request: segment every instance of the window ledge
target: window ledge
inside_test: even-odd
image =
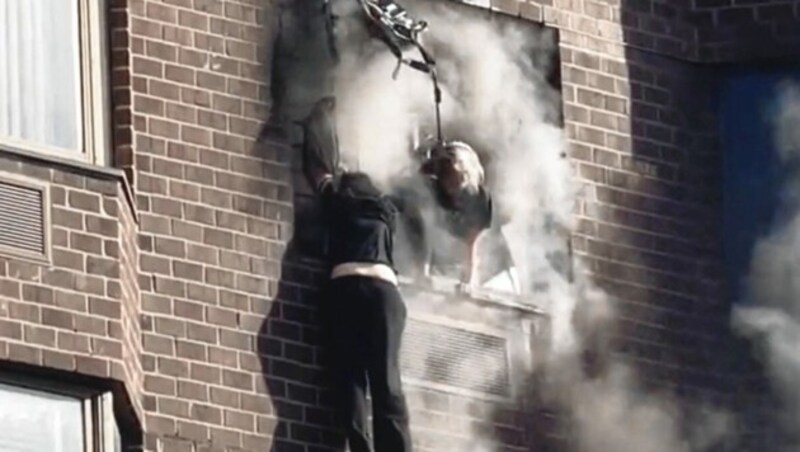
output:
[[[121,184],[124,193],[135,222],[139,224],[139,217],[134,194],[128,179],[123,171],[119,169],[99,166],[87,163],[80,160],[32,152],[4,144],[0,146],[0,157],[7,157],[21,161],[29,162],[33,163],[61,169],[74,173],[82,174],[97,179],[114,180]]]
[[[456,297],[472,302],[478,305],[497,307],[508,309],[529,315],[542,316],[547,316],[547,312],[533,301],[538,297],[534,294],[528,296],[487,290],[478,288],[468,291],[461,290],[457,280],[449,278],[433,277],[430,284],[423,284],[409,277],[399,276],[400,287],[413,291],[433,293],[451,298]]]
[[[425,292],[451,298],[460,298],[482,306],[509,309],[523,314],[544,317],[549,317],[547,311],[541,307],[542,294],[533,293],[528,296],[482,289],[466,292],[459,290],[458,280],[444,277],[432,277],[429,284],[422,283],[410,277],[400,274],[398,279],[401,289],[409,290],[416,293]],[[321,258],[299,255],[294,258],[294,263],[306,267],[310,270],[322,272],[326,271],[327,267]]]

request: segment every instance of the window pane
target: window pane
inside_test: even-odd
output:
[[[721,84],[720,111],[722,145],[724,152],[724,223],[725,269],[732,296],[736,298],[742,295],[743,281],[749,270],[754,245],[759,237],[766,233],[775,220],[774,216],[779,202],[780,186],[783,176],[775,141],[772,117],[778,103],[781,85],[789,81],[800,82],[800,72],[771,72],[759,70],[733,74]]]
[[[78,86],[80,63],[78,40],[78,0],[1,0],[0,5],[0,140],[9,139],[30,144],[72,150],[81,150],[81,131],[80,97]]]
[[[81,400],[23,388],[0,384],[0,452],[83,452],[83,437],[82,404]]]

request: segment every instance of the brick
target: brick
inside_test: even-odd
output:
[[[200,343],[178,339],[176,342],[177,346],[177,356],[188,359],[199,361],[207,361],[207,353],[206,346]]]
[[[173,122],[160,119],[153,117],[148,117],[147,122],[148,126],[147,127],[149,132],[157,136],[170,139],[179,139],[179,124]]]
[[[66,329],[70,329],[74,328],[75,322],[75,315],[66,311],[57,310],[46,307],[42,309],[42,323],[45,325]]]
[[[145,333],[142,336],[142,341],[143,349],[146,351],[163,355],[170,356],[175,354],[175,343],[173,339],[168,337]]]
[[[87,256],[86,261],[86,268],[87,272],[97,276],[102,276],[110,278],[118,278],[120,275],[120,265],[118,260],[94,256]]]
[[[148,18],[154,19],[163,22],[174,23],[177,19],[177,10],[170,6],[158,3],[146,3],[146,14]]]
[[[122,348],[122,344],[118,341],[99,338],[92,338],[90,344],[91,354],[117,359],[122,359],[123,355]]]
[[[206,325],[194,323],[188,323],[187,335],[189,339],[202,342],[209,344],[215,344],[218,342],[217,337],[217,330],[214,328]]]
[[[43,350],[42,353],[43,364],[48,367],[64,370],[73,371],[77,369],[77,364],[75,356],[71,354],[58,351],[48,350]]]
[[[183,438],[196,441],[204,441],[209,439],[209,430],[207,426],[191,422],[179,421],[178,426],[178,435]]]
[[[90,334],[101,336],[109,335],[110,336],[114,336],[112,325],[115,325],[112,323],[108,325],[105,319],[81,315],[75,317],[75,331]]]
[[[225,410],[224,415],[224,426],[246,431],[255,431],[255,418],[253,414],[234,411],[229,410]]]
[[[169,182],[169,192],[171,197],[189,201],[199,201],[200,191],[199,186],[174,180]]]
[[[54,293],[52,289],[48,287],[31,284],[22,284],[22,299],[26,301],[31,302],[48,305],[54,304]],[[82,255],[74,253],[77,257]]]
[[[193,42],[193,38],[191,30],[180,27],[173,26],[165,24],[162,24],[162,29],[161,36],[164,41],[175,43],[184,46],[191,46]]]
[[[197,71],[197,85],[202,88],[213,91],[222,92],[227,92],[227,78],[223,76],[214,73],[202,71]]]
[[[93,297],[89,297],[89,312],[96,315],[113,319],[118,319],[121,315],[121,307],[119,301],[102,299]]]
[[[224,447],[237,447],[241,445],[241,433],[234,431],[215,428],[211,428],[210,431],[212,444]]]
[[[212,143],[211,138],[211,132],[207,130],[196,127],[185,125],[181,125],[181,139],[189,143],[204,146],[211,146]],[[202,117],[202,110],[198,112],[198,121],[200,121]]]
[[[170,228],[174,236],[188,240],[197,242],[202,241],[202,227],[182,220],[172,219]],[[187,254],[191,257],[191,251]],[[190,248],[193,245],[189,244]]]
[[[218,300],[218,289],[203,283],[193,283],[189,282],[187,285],[187,295],[190,300],[193,300],[211,304],[216,304]]]
[[[141,271],[149,273],[156,273],[164,275],[171,275],[171,264],[169,259],[156,256],[142,255],[140,258],[140,267]]]
[[[179,24],[186,27],[201,31],[206,31],[209,26],[209,20],[207,16],[190,11],[184,10],[179,11]]]
[[[133,106],[137,111],[137,112],[151,115],[162,116],[164,115],[164,101],[160,99],[153,97],[142,95],[134,95],[133,102]]]
[[[7,346],[8,354],[8,358],[13,361],[36,365],[41,365],[42,361],[42,352],[40,349],[26,345],[14,343],[9,343]]]
[[[52,220],[54,225],[62,226],[66,228],[79,230],[83,229],[83,214],[79,211],[59,208],[54,206],[51,210],[52,214]]]
[[[198,115],[198,125],[223,131],[227,131],[228,127],[228,119],[226,115],[207,110],[199,110]],[[206,145],[211,142],[211,137],[209,132],[205,132],[208,135],[204,135],[203,140]]]
[[[219,264],[226,269],[241,271],[246,272],[250,271],[250,257],[244,254],[221,250],[219,254]]]
[[[166,435],[175,435],[177,431],[176,424],[174,420],[167,417],[159,416],[151,414],[147,414],[145,417],[145,430],[153,434]]]
[[[119,225],[117,221],[92,215],[86,215],[85,218],[86,232],[92,233],[111,238],[116,238],[119,233]]]
[[[158,275],[154,275],[153,281],[154,285],[154,290],[161,294],[175,296],[183,299],[186,295],[186,284],[182,281]]]
[[[180,98],[182,102],[202,107],[211,107],[211,96],[209,92],[197,89],[185,87],[180,89]]]
[[[159,397],[157,403],[159,414],[163,414],[176,417],[187,417],[189,412],[189,402],[169,397]],[[179,436],[180,434],[180,423],[179,425]]]
[[[226,329],[222,329],[220,332],[220,344],[226,347],[247,351],[253,350],[252,340],[250,335]]]
[[[133,61],[133,68],[134,72],[140,75],[144,75],[156,78],[161,78],[163,74],[163,63],[150,59],[138,56],[134,56]],[[152,80],[150,84],[152,96],[158,94],[152,91]]]
[[[194,445],[191,441],[178,439],[174,438],[162,438],[164,437],[158,439],[160,447],[158,450],[161,450],[173,452],[195,452]]]
[[[110,367],[108,361],[101,359],[85,356],[76,356],[76,368],[78,372],[100,377],[108,377],[110,374]]]
[[[187,327],[186,322],[181,319],[162,317],[157,317],[155,320],[155,331],[160,334],[177,338],[186,337]]]
[[[35,344],[47,347],[54,348],[56,344],[56,330],[49,328],[45,328],[33,325],[25,325],[24,330],[24,341],[29,344]],[[0,326],[0,335],[2,335],[2,326]]]
[[[218,367],[214,367],[194,362],[191,365],[191,379],[213,384],[220,384],[221,380],[221,371]],[[213,400],[214,389],[212,386],[211,391]]]
[[[236,284],[235,275],[231,272],[214,268],[206,268],[205,273],[205,282],[211,285],[231,288],[235,288]]]
[[[155,251],[158,253],[178,258],[186,258],[186,245],[185,241],[172,239],[165,237],[156,237],[155,242]]]
[[[222,373],[222,382],[227,387],[240,389],[246,391],[253,391],[253,378],[252,374],[225,369]]]
[[[238,367],[238,359],[237,354],[233,352],[229,349],[217,347],[209,347],[209,362],[215,364],[225,367],[235,368]]]
[[[238,408],[240,404],[240,398],[238,393],[231,390],[218,387],[210,387],[210,399],[212,403],[223,406],[234,408]]]
[[[178,396],[187,399],[201,401],[208,401],[208,388],[205,384],[183,380],[178,380]],[[194,407],[198,406],[197,404],[192,404],[192,417],[195,418]]]
[[[202,321],[204,320],[204,308],[201,304],[178,300],[174,300],[174,315],[184,318],[193,320]]]
[[[23,336],[22,333],[22,328],[21,324],[17,322],[0,319],[0,337],[8,338],[10,339],[21,340]]]
[[[215,220],[214,214],[213,210],[203,206],[190,204],[186,204],[184,207],[184,219],[194,222],[201,223],[208,225],[213,225]]]
[[[209,323],[222,326],[233,327],[237,325],[237,315],[235,311],[214,307],[207,307],[207,318]]]
[[[148,88],[149,94],[160,99],[177,101],[181,99],[181,86],[175,83],[159,80],[152,79],[148,81]],[[178,129],[176,124],[158,120],[153,118],[148,118],[148,131],[157,135],[169,138],[176,138]],[[154,125],[158,127],[157,131],[152,129]]]
[[[98,195],[72,190],[70,190],[68,194],[68,206],[85,211],[98,212],[100,211],[100,199]]]
[[[177,261],[173,261],[173,275],[178,278],[187,279],[198,282],[203,280],[203,267],[200,265]]]

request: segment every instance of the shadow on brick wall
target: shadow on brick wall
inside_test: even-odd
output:
[[[317,314],[318,290],[321,272],[319,268],[302,263],[301,257],[291,242],[283,257],[281,275],[277,294],[259,332],[257,346],[265,384],[271,400],[274,420],[272,445],[267,450],[271,452],[344,451],[343,439],[334,425],[334,419],[331,407],[328,368],[324,346],[327,342]]]
[[[696,10],[697,1],[621,0],[625,64],[597,59],[595,67],[615,78],[613,92],[603,92],[606,113],[628,115],[629,122],[619,124],[615,133],[606,133],[602,145],[593,148],[591,163],[601,170],[592,216],[599,219],[594,230],[600,242],[589,247],[601,285],[615,297],[621,318],[612,338],[615,347],[637,367],[647,388],[671,388],[688,413],[702,404],[731,414],[733,422],[719,450],[755,450],[759,447],[745,442],[754,418],[747,421],[743,410],[763,388],[756,377],[760,372],[746,343],[734,335],[730,327],[731,297],[725,291],[723,228],[723,161],[717,100],[721,69],[700,62],[703,57],[710,10]],[[618,99],[628,98],[627,110],[617,111]],[[682,419],[684,425],[697,420],[690,417]],[[680,425],[686,431],[694,426]]]
[[[722,227],[722,159],[715,93],[720,73],[709,65],[698,63],[697,27],[702,19],[689,9],[694,1],[624,0],[616,2],[596,2],[582,11],[602,23],[621,19],[623,46],[585,36],[590,45],[562,45],[565,116],[571,143],[570,152],[580,179],[590,187],[579,206],[575,247],[596,282],[611,298],[617,315],[614,325],[599,332],[583,355],[587,380],[603,374],[610,349],[637,370],[646,389],[672,391],[687,413],[694,413],[699,405],[718,409],[734,415],[730,433],[718,450],[757,450],[757,437],[745,438],[764,417],[741,417],[743,409],[764,390],[747,344],[733,335],[730,326],[730,302],[724,291]],[[537,392],[539,375],[532,375],[526,398],[530,415],[527,444],[533,450],[571,450],[567,424],[570,415]],[[681,429],[691,430],[696,417],[686,416],[679,420]]]

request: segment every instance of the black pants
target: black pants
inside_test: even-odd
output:
[[[351,452],[408,452],[412,450],[408,422],[409,417],[401,382],[399,366],[399,354],[402,334],[406,318],[406,308],[398,290],[394,285],[375,278],[356,276],[347,276],[329,281],[323,309],[329,328],[332,364],[336,380],[335,389],[344,428]],[[375,450],[371,447],[367,419],[367,385],[368,381],[372,400],[374,444]]]

